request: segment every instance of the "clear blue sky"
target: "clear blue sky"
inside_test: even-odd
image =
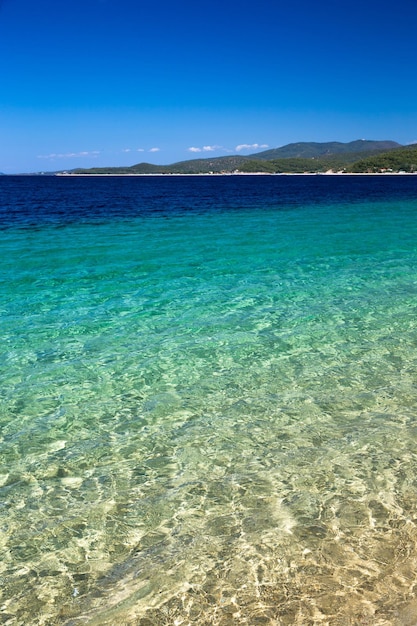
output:
[[[384,0],[292,0],[212,1],[184,0],[70,0],[0,0],[0,171],[9,173],[110,165],[129,165],[140,162],[165,163],[196,157],[235,153],[246,154],[296,141],[348,141],[356,139],[392,139],[404,144],[417,141],[417,0],[388,1]]]

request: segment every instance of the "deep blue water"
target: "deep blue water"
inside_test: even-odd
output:
[[[304,207],[363,202],[368,196],[374,201],[414,200],[416,192],[416,178],[412,176],[317,176],[207,176],[115,177],[94,177],[6,176],[0,178],[1,201],[0,212],[0,226],[5,227],[31,227],[52,224],[59,226],[69,223],[94,223],[116,219],[131,219],[137,217],[167,217],[180,214],[211,213],[237,211],[246,211],[262,207],[278,211]]]
[[[168,177],[0,177],[0,378],[0,438],[1,616],[4,624],[342,624],[405,624],[415,617],[417,485],[417,176],[258,176]]]

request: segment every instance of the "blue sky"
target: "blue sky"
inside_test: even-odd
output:
[[[349,141],[357,139],[392,139],[404,144],[417,141],[417,1],[357,0],[302,0],[202,1],[87,0],[0,0],[0,171],[7,173],[68,169],[76,167],[130,165],[144,161],[159,163],[234,153],[246,154],[299,141]]]

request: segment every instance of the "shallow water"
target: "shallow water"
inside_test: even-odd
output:
[[[417,178],[241,177],[182,179],[26,179],[2,178],[1,286],[0,437],[1,616],[4,624],[128,625],[189,624],[416,624],[417,567]]]

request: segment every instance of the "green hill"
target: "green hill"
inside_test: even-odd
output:
[[[417,172],[417,143],[399,148],[368,157],[357,161],[348,167],[348,171],[358,173],[391,171],[396,172]]]
[[[236,156],[226,156],[222,157],[201,159],[194,159],[175,163],[169,166],[170,173],[188,174],[211,173],[232,172],[240,169],[243,164],[252,160],[248,157]]]
[[[245,163],[251,161],[250,157],[232,156],[221,157],[202,159],[195,159],[183,161],[164,166],[154,165],[147,163],[142,163],[127,167],[113,167],[82,169],[71,170],[71,173],[78,174],[110,174],[114,175],[135,174],[189,174],[212,173],[232,172],[239,168]]]
[[[315,142],[301,142],[288,144],[279,148],[271,149],[258,153],[250,155],[252,158],[269,160],[287,158],[314,158],[324,156],[334,155],[366,153],[372,153],[378,151],[385,151],[400,147],[400,144],[392,141],[357,140],[348,143],[334,142],[317,143]]]
[[[385,170],[402,171],[417,171],[417,146],[404,146],[392,141],[357,140],[348,143],[334,142],[321,143],[307,142],[296,143],[246,156],[239,155],[186,160],[167,165],[157,165],[142,163],[127,167],[116,167],[81,169],[72,170],[72,174],[110,174],[114,175],[163,174],[197,174],[242,172],[247,173],[263,172],[268,173],[301,173],[305,172],[320,173],[330,171],[369,172]]]
[[[147,163],[141,163],[133,166],[115,167],[109,167],[91,168],[87,169],[79,168],[70,171],[73,174],[110,175],[145,174],[169,173],[169,166],[160,166]]]
[[[324,173],[330,171],[346,171],[361,159],[361,153],[344,153],[346,154],[328,155],[319,157],[301,158],[283,158],[268,160],[263,160],[253,159],[245,163],[240,166],[240,171],[245,172],[295,173]],[[375,151],[370,154],[374,155]]]

